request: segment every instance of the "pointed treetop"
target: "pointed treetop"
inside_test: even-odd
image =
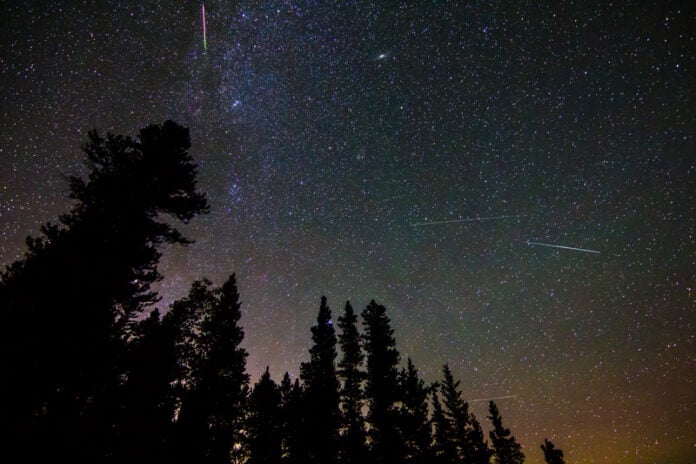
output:
[[[546,464],[565,464],[564,455],[563,451],[559,449],[555,448],[555,446],[552,442],[547,439],[546,438],[541,446]]]

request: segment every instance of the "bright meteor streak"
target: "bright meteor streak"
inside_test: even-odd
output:
[[[203,45],[204,53],[207,52],[206,28],[206,22],[205,7],[203,2],[202,4],[202,19],[203,39]]]
[[[412,227],[420,227],[425,226],[446,224],[466,222],[478,222],[494,220],[507,219],[523,217],[529,216],[524,214],[518,215],[506,215],[487,217],[483,217],[467,218],[455,220],[441,221],[429,222],[415,223],[409,225]]]
[[[465,400],[465,402],[470,403],[475,402],[492,401],[490,400],[506,399],[515,398],[519,395],[514,395],[500,396],[487,398],[483,398],[471,399]]]
[[[527,241],[527,245],[531,245],[542,246],[546,247],[563,249],[575,251],[579,251],[589,253],[600,254],[600,252],[595,250],[586,249],[566,246],[551,244]]]

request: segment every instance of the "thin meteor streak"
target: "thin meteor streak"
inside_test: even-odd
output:
[[[206,22],[206,18],[205,9],[204,3],[202,3],[202,19],[203,39],[203,45],[204,53],[207,52]]]
[[[519,395],[513,395],[501,396],[486,398],[482,398],[470,399],[464,401],[468,403],[477,402],[488,401],[502,399],[506,399],[515,398]]]
[[[523,217],[529,216],[525,214],[520,214],[518,215],[506,215],[487,217],[483,217],[467,218],[455,220],[439,221],[429,222],[413,223],[409,225],[412,227],[420,227],[425,226],[446,224],[466,222],[481,222],[485,221],[507,219]]]
[[[568,250],[579,251],[589,253],[600,254],[600,251],[580,248],[566,246],[560,245],[551,244],[536,242],[527,241],[526,244],[532,246],[530,245],[542,246],[546,247],[564,249]]]

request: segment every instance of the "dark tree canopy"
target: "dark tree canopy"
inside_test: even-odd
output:
[[[339,410],[339,384],[337,376],[335,362],[337,354],[336,349],[337,341],[330,310],[327,304],[326,298],[322,296],[316,325],[311,328],[313,346],[310,349],[310,361],[301,365],[301,377],[305,385],[305,402],[306,414],[305,429],[308,434],[308,453],[307,462],[318,463],[328,462],[336,457],[338,452]]]
[[[183,326],[181,347],[185,349],[180,356],[185,367],[180,383],[183,387],[178,424],[180,444],[185,446],[179,454],[179,458],[200,462],[223,463],[228,461],[234,444],[240,442],[249,381],[246,371],[246,351],[240,347],[245,333],[238,324],[241,314],[241,306],[234,273],[220,288],[210,290],[208,281],[194,283],[188,297],[175,303],[172,308],[173,317],[183,313],[182,320],[187,321]]]
[[[28,252],[0,275],[0,314],[7,329],[0,339],[0,358],[4,374],[0,396],[0,420],[5,456],[17,455],[22,462],[128,463],[139,462],[226,464],[231,462],[301,464],[387,464],[401,462],[408,464],[488,464],[493,454],[448,365],[444,365],[442,383],[428,387],[409,357],[402,368],[387,308],[371,301],[361,313],[363,333],[358,330],[358,318],[348,301],[339,322],[338,341],[326,298],[322,296],[315,326],[311,326],[310,360],[300,366],[300,378],[293,382],[286,371],[279,386],[272,380],[268,367],[250,392],[243,338],[240,297],[234,273],[218,288],[206,279],[194,281],[187,296],[173,303],[163,317],[150,307],[159,300],[151,286],[161,278],[157,268],[162,244],[190,244],[175,227],[208,210],[206,197],[196,190],[196,168],[188,154],[189,130],[169,121],[143,128],[135,139],[109,134],[104,138],[92,131],[83,150],[87,157],[88,176],[68,178],[73,210],[41,228],[40,238],[27,238]],[[522,464],[525,458],[520,446],[503,423],[496,405],[491,401],[489,408],[493,429],[490,433],[497,464]],[[564,464],[563,453],[547,440],[541,447],[548,464]],[[337,343],[343,353],[337,365]]]
[[[271,378],[268,366],[254,387],[249,399],[250,417],[248,425],[249,439],[249,456],[248,464],[276,464],[281,462],[282,452],[282,438],[281,393],[279,388]]]
[[[440,464],[447,464],[456,462],[457,458],[457,452],[455,444],[450,440],[451,432],[451,426],[446,416],[440,400],[438,390],[440,385],[436,384],[433,389],[431,402],[432,408],[431,422],[432,424],[432,431],[431,450],[433,462]]]
[[[467,447],[470,458],[470,462],[484,464],[488,464],[493,453],[485,439],[484,434],[479,421],[473,413],[470,414],[470,427],[467,433]]]
[[[304,419],[304,399],[303,390],[299,380],[291,381],[290,376],[286,371],[283,377],[280,387],[281,403],[282,462],[286,464],[298,464],[304,462],[308,453],[307,448]]]
[[[449,426],[447,435],[447,439],[456,450],[457,455],[459,459],[464,459],[469,457],[467,451],[467,438],[470,417],[469,413],[468,404],[462,398],[459,388],[460,382],[455,380],[448,364],[443,365],[443,382],[441,386],[441,391],[445,408],[445,414]]]
[[[398,421],[397,402],[399,401],[398,394],[398,370],[399,356],[390,321],[386,313],[386,308],[372,300],[362,313],[364,332],[364,346],[367,357],[367,370],[365,391],[368,407],[369,438],[371,442],[371,453],[374,463],[385,463],[398,462],[402,457],[402,448],[396,425]]]
[[[494,401],[490,401],[489,406],[489,418],[493,426],[493,430],[489,433],[495,453],[494,455],[496,464],[523,464],[525,457],[521,450],[521,446],[512,435],[509,429],[505,428],[502,424],[502,419],[497,406]]]
[[[443,396],[445,422],[444,426],[445,430],[441,433],[445,442],[440,446],[444,450],[446,462],[466,462],[474,464],[488,464],[491,453],[485,440],[479,423],[475,416],[469,412],[468,403],[462,399],[459,387],[460,381],[455,381],[450,368],[446,363],[443,367],[443,382],[441,386],[441,392]]]
[[[543,445],[542,443],[541,448],[544,454],[544,459],[547,464],[565,464],[564,455],[563,451],[559,449],[555,448],[555,446],[552,442],[545,438]]]
[[[342,420],[341,429],[341,459],[345,464],[360,463],[365,459],[365,440],[364,419],[362,415],[362,409],[364,402],[363,384],[365,377],[365,373],[362,369],[364,355],[362,351],[360,335],[357,324],[358,319],[350,303],[346,302],[344,313],[338,320],[338,325],[341,330],[339,337],[339,342],[343,356],[338,365],[338,376],[342,380],[341,399]]]
[[[128,346],[126,362],[128,367],[126,380],[120,391],[118,402],[120,408],[116,420],[117,436],[113,452],[116,462],[134,462],[141,460],[148,462],[156,462],[168,457],[171,446],[172,419],[175,410],[176,398],[172,383],[176,378],[177,360],[174,348],[174,333],[171,324],[160,320],[159,311],[155,310],[148,317],[137,324],[134,330],[133,338]]]
[[[431,425],[428,415],[428,398],[431,388],[425,385],[411,359],[407,358],[407,367],[401,371],[399,376],[400,392],[399,426],[403,451],[403,463],[424,464],[431,462],[432,457],[430,452],[431,432]]]
[[[188,130],[168,120],[162,125],[152,125],[141,129],[136,139],[108,134],[105,139],[93,131],[84,147],[89,171],[88,178],[70,177],[70,197],[76,201],[73,211],[60,217],[60,225],[47,224],[41,228],[42,237],[27,239],[28,250],[24,258],[8,267],[2,275],[0,283],[0,310],[7,326],[21,328],[2,338],[0,353],[8,381],[2,396],[5,423],[13,432],[12,440],[34,453],[50,448],[52,455],[67,455],[98,459],[108,447],[110,431],[103,428],[111,421],[116,391],[123,373],[124,327],[144,306],[157,300],[149,285],[160,278],[156,268],[160,255],[157,247],[164,242],[186,244],[186,240],[171,223],[162,221],[160,216],[167,215],[184,222],[207,210],[206,196],[196,191],[196,168],[188,154],[190,145]]]

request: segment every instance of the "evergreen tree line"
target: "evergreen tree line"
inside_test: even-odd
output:
[[[206,197],[196,189],[196,167],[189,155],[189,130],[171,121],[143,128],[135,139],[109,134],[104,138],[92,131],[83,149],[87,158],[88,178],[68,178],[74,208],[56,223],[42,226],[40,238],[28,238],[26,256],[6,268],[0,277],[0,310],[6,325],[0,346],[4,378],[0,393],[0,434],[6,456],[19,456],[22,463],[68,460],[72,462],[251,463],[523,463],[522,448],[504,425],[496,403],[489,402],[490,433],[487,440],[477,417],[471,412],[448,365],[443,366],[442,381],[427,385],[409,357],[403,367],[386,309],[372,300],[358,315],[348,301],[335,327],[327,300],[322,296],[316,323],[312,328],[309,360],[300,366],[300,376],[293,381],[287,372],[277,384],[267,369],[252,387],[246,368],[240,298],[234,273],[219,287],[204,279],[193,283],[187,296],[172,304],[166,314],[148,310],[158,299],[150,286],[162,278],[157,271],[161,244],[190,244],[175,226],[177,221],[185,223],[209,210]],[[541,447],[547,463],[564,463],[563,453],[547,440]]]

